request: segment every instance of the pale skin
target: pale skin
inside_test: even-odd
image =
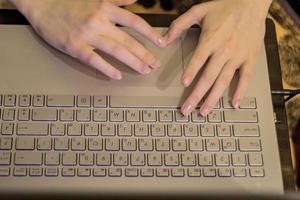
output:
[[[30,22],[38,34],[50,44],[61,51],[87,64],[113,79],[120,80],[122,76],[121,72],[98,55],[94,50],[100,50],[113,56],[141,74],[149,74],[154,69],[160,67],[160,62],[154,55],[137,41],[117,27],[116,24],[128,27],[138,32],[158,46],[162,48],[171,43],[187,29],[194,25],[199,25],[202,29],[197,47],[192,58],[186,67],[182,77],[183,86],[188,87],[193,81],[197,82],[192,92],[182,106],[182,115],[188,115],[196,108],[200,101],[204,100],[199,112],[205,117],[209,113],[230,83],[235,73],[238,72],[239,82],[232,99],[232,104],[236,109],[245,94],[255,64],[257,54],[262,45],[265,31],[265,20],[272,0],[216,0],[206,3],[196,5],[179,17],[172,23],[168,32],[163,38],[147,23],[142,18],[119,7],[134,3],[135,0],[28,0],[11,0]],[[203,72],[198,80],[193,80],[202,68]]]

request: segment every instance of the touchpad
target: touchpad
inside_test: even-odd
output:
[[[180,38],[165,48],[162,49],[156,46],[152,43],[139,34],[135,32],[125,28],[122,29],[127,32],[132,36],[138,40],[143,46],[154,54],[161,62],[161,67],[158,69],[154,69],[150,74],[146,75],[142,75],[132,69],[128,66],[115,59],[110,56],[102,54],[103,58],[105,59],[114,66],[122,72],[122,80],[118,81],[112,80],[109,79],[99,72],[97,72],[97,80],[101,82],[101,85],[118,86],[125,86],[132,87],[136,86],[141,87],[156,87],[162,89],[177,86],[181,86],[180,80],[183,70],[183,63],[182,48]],[[162,35],[166,30],[166,28],[156,28]]]

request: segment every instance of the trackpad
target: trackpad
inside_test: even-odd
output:
[[[132,69],[126,65],[114,59],[109,56],[101,54],[107,61],[117,68],[122,72],[123,79],[119,81],[110,80],[102,74],[97,72],[97,81],[102,85],[112,86],[143,87],[156,87],[163,90],[169,87],[181,86],[180,82],[180,78],[182,74],[183,70],[182,49],[180,39],[177,40],[167,47],[162,49],[157,47],[149,41],[144,38],[140,35],[132,31],[125,29],[128,33],[138,40],[145,48],[149,50],[161,61],[161,65],[160,69],[156,69],[152,71],[149,75],[142,75]],[[157,30],[162,33],[167,29],[164,28],[158,28]]]

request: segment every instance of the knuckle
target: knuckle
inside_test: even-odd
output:
[[[65,42],[62,46],[63,51],[70,53],[74,52],[77,48],[77,45],[74,38],[72,36],[68,36]]]
[[[153,62],[155,58],[154,57],[150,52],[145,52],[141,59],[142,59],[143,62],[149,63]]]
[[[111,45],[109,50],[112,55],[117,55],[122,53],[122,50],[120,46],[116,44],[113,44]]]

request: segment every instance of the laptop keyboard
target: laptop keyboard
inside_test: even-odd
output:
[[[225,98],[221,99],[212,112],[205,118],[195,111],[188,118],[181,115],[179,108],[166,105],[155,104],[154,106],[134,105],[131,97],[87,96],[57,95],[0,95],[0,176],[63,177],[221,177],[243,177],[256,178],[265,176],[263,157],[263,150],[260,138],[259,119],[256,99],[251,97],[246,98],[242,101],[239,109],[233,109],[229,100]]]

